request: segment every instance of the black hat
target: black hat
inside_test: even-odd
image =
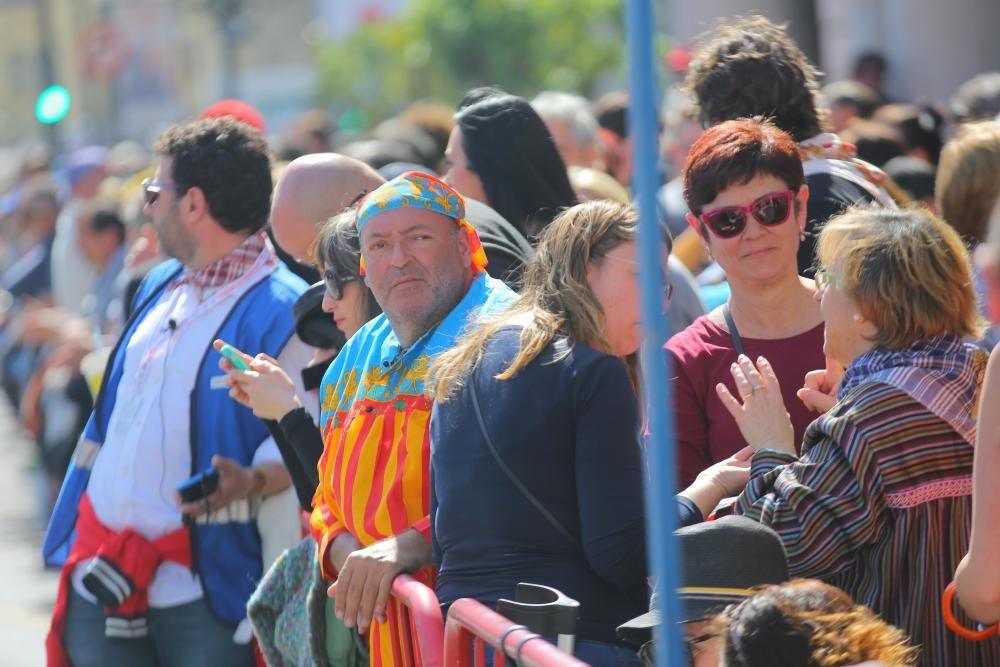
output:
[[[683,568],[677,593],[681,602],[682,624],[712,618],[730,604],[741,601],[751,595],[754,588],[763,585],[783,583],[789,579],[786,556],[780,538],[773,530],[746,517],[729,516],[713,521],[705,522],[677,530],[675,534],[679,542]],[[619,637],[631,643],[640,644],[650,640],[652,628],[660,624],[660,617],[654,597],[649,612],[622,625],[617,630]]]
[[[324,349],[338,349],[344,346],[345,340],[344,334],[338,330],[331,316],[322,310],[322,303],[326,288],[324,282],[320,281],[307,289],[293,304],[292,310],[296,325],[296,332],[301,340],[308,345]]]

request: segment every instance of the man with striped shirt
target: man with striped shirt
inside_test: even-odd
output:
[[[485,273],[486,257],[475,231],[465,219],[465,203],[457,192],[434,177],[410,171],[376,189],[360,203],[356,217],[362,249],[362,274],[385,313],[358,330],[326,372],[321,390],[324,451],[319,463],[320,483],[314,499],[311,528],[319,546],[320,564],[327,579],[336,581],[336,614],[346,625],[368,633],[372,665],[389,665],[401,647],[394,646],[382,623],[393,579],[401,572],[413,572],[426,583],[433,586],[429,532],[429,420],[432,401],[424,395],[424,382],[431,358],[452,346],[472,317],[500,312],[517,297],[509,288]]]

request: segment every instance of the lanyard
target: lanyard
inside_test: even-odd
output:
[[[731,313],[728,302],[723,305],[723,313],[737,356],[744,355],[744,349],[740,335]]]
[[[193,313],[187,315],[179,322],[168,316],[166,326],[158,326],[155,336],[148,343],[137,370],[137,375],[142,376],[146,373],[158,350],[163,349],[168,349],[173,337],[180,332],[190,323],[216,307],[222,302],[244,287],[247,282],[254,278],[260,269],[271,261],[271,254],[265,249],[258,256],[250,267],[237,279],[221,287],[200,303]]]

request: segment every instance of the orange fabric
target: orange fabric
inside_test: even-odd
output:
[[[324,452],[319,462],[320,484],[314,498],[310,529],[319,546],[323,575],[333,581],[337,575],[328,566],[328,548],[333,539],[346,530],[366,546],[401,533],[412,527],[429,539],[429,464],[430,448],[428,427],[432,402],[427,397],[398,394],[387,402],[367,398],[359,400],[348,410],[336,413],[327,421],[324,434]],[[369,634],[371,664],[376,667],[399,664],[393,659],[401,649],[388,626],[373,621]],[[418,581],[434,588],[434,573],[429,567],[413,575]]]

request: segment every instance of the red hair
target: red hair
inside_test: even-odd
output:
[[[783,181],[795,193],[806,182],[797,144],[790,135],[762,117],[751,118],[727,121],[706,130],[691,148],[683,171],[684,197],[688,208],[697,215],[702,208],[730,186],[744,184],[758,176],[769,175]]]

